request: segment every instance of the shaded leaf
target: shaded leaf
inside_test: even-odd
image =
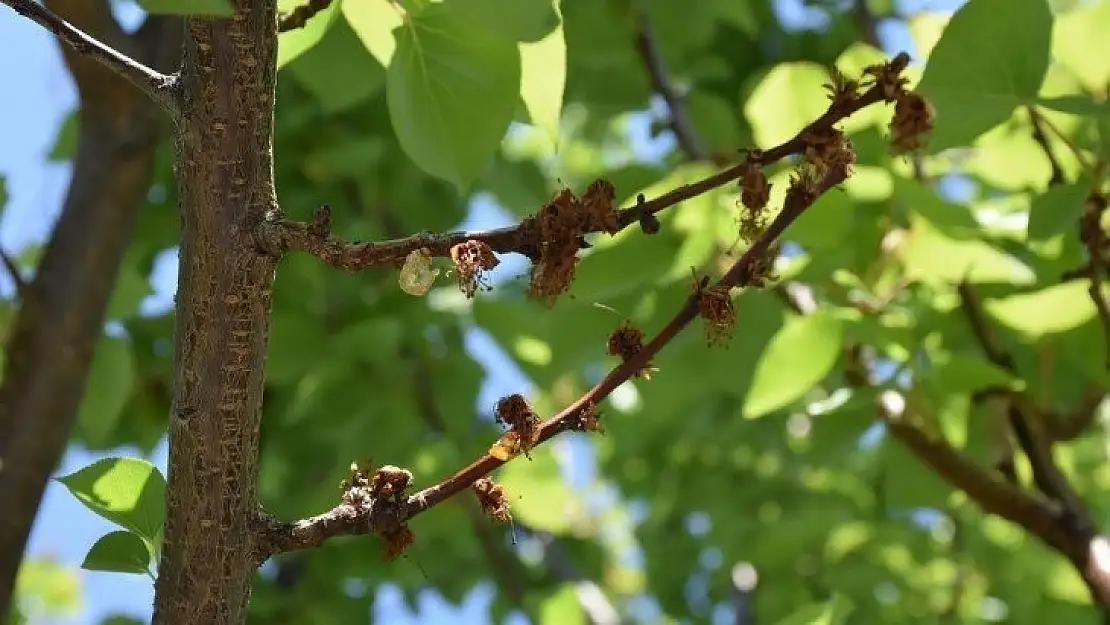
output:
[[[93,448],[100,448],[108,444],[131,394],[136,378],[136,369],[130,344],[125,339],[103,336],[97,345],[77,419],[79,432]]]
[[[1033,240],[1044,240],[1060,233],[1075,229],[1084,209],[1086,196],[1089,190],[1089,185],[1078,184],[1054,185],[1033,200],[1028,223],[1028,239]]]
[[[538,42],[545,39],[556,30],[561,21],[552,0],[449,0],[455,15],[470,26],[486,29],[497,36],[520,42]]]
[[[813,314],[789,319],[771,340],[758,361],[752,384],[744,400],[743,414],[749,418],[759,417],[783,407],[800,398],[827,375],[839,358],[843,337],[843,330],[840,320],[830,312],[822,310]]]
[[[201,15],[216,17],[230,17],[234,12],[228,0],[136,0],[139,6],[150,14]]]
[[[384,86],[386,73],[383,67],[363,46],[346,21],[337,21],[317,44],[290,63],[287,72],[301,86],[315,95],[325,113],[332,113],[344,110],[364,102],[374,95]],[[368,3],[345,3],[350,4],[372,4]]]
[[[97,540],[86,555],[81,567],[86,570],[97,571],[108,571],[135,574],[145,574],[149,571],[151,554],[141,538],[132,532],[122,530],[108,533]]]
[[[549,137],[555,150],[558,149],[561,116],[566,78],[566,46],[562,24],[545,37],[533,43],[519,43],[521,59],[521,78],[520,95],[528,112],[531,123]]]

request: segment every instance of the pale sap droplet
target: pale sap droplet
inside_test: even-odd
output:
[[[425,248],[411,251],[407,256],[398,278],[399,286],[404,292],[417,297],[424,296],[431,288],[440,270],[433,267],[431,252]]]

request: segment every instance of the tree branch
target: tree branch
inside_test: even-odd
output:
[[[377,496],[372,485],[361,492],[350,489],[343,503],[320,515],[292,523],[281,523],[265,515],[260,516],[257,527],[261,560],[280,552],[316,547],[332,536],[390,532],[408,520],[459,493],[506,462],[488,453],[448,478],[405,499],[393,499]],[[699,314],[699,299],[696,292],[654,338],[614,369],[583,396],[559,413],[540,424],[535,444],[540,445],[561,432],[584,429],[588,414],[618,386],[644,368],[651,359]],[[788,193],[783,209],[765,231],[715,284],[721,288],[744,287],[757,277],[755,269],[766,252],[788,226],[792,223],[823,193],[847,179],[846,165],[834,165],[808,190]]]
[[[271,212],[260,226],[257,235],[260,246],[278,256],[292,250],[312,254],[328,265],[338,269],[355,271],[384,266],[399,266],[410,252],[424,247],[435,257],[449,257],[452,246],[472,240],[484,242],[495,252],[521,254],[533,259],[537,257],[539,246],[534,217],[529,217],[516,226],[478,232],[422,233],[405,238],[386,241],[357,243],[338,240],[330,237],[330,210],[325,206],[318,210],[312,224],[286,220],[279,211]],[[830,129],[837,123],[860,109],[887,100],[883,85],[876,85],[856,97],[834,100],[824,114],[790,139],[766,151],[749,152],[745,161],[696,182],[682,186],[651,200],[640,202],[618,212],[617,221],[619,229],[623,229],[665,209],[741,178],[751,166],[766,166],[805,151],[808,136]],[[900,54],[890,64],[892,68],[902,68],[910,62],[908,55]]]
[[[126,79],[154,102],[175,116],[177,107],[175,94],[176,76],[163,74],[120,52],[92,37],[33,0],[0,0],[19,14],[39,24],[78,52],[91,58]]]
[[[650,21],[641,7],[635,11],[636,29],[635,42],[636,48],[648,72],[652,87],[664,100],[668,108],[669,125],[674,133],[679,146],[693,160],[713,160],[713,156],[695,128],[689,116],[683,96],[672,83],[651,28]]]
[[[332,0],[306,0],[304,3],[298,6],[292,11],[286,14],[280,16],[278,24],[278,32],[285,32],[297,29],[302,28],[316,15],[330,6]]]
[[[0,581],[0,614],[7,614],[15,578],[44,489],[65,448],[81,400],[94,349],[102,332],[108,302],[139,208],[145,200],[153,172],[155,152],[166,131],[163,116],[150,101],[99,64],[64,48],[64,59],[78,87],[80,99],[80,125],[72,175],[61,213],[32,280],[26,285],[5,349],[7,368],[0,385],[0,457],[5,462],[0,475]],[[87,31],[126,39],[112,18],[106,1],[50,0],[50,7]],[[164,38],[149,48],[151,58],[163,58],[167,47],[179,55],[173,38]]]

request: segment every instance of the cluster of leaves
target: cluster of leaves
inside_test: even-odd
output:
[[[413,280],[423,299],[401,292],[387,269],[344,275],[296,254],[284,260],[278,278],[264,415],[260,498],[279,518],[302,518],[330,508],[348,459],[373,456],[410,469],[415,484],[431,484],[500,441],[507,457],[528,451],[474,491],[489,516],[554,536],[580,574],[597,581],[622,612],[704,617],[734,601],[728,569],[743,562],[759,571],[758,622],[838,622],[849,612],[865,622],[903,622],[948,614],[970,620],[1082,622],[1090,600],[1072,568],[1013,525],[984,515],[873,424],[875,393],[896,386],[933,417],[930,427],[953,445],[986,463],[989,437],[975,392],[991,385],[1033,389],[1046,406],[1073,407],[1088,384],[1107,384],[1101,327],[1084,281],[1060,281],[1086,258],[1075,228],[1092,183],[1082,155],[1105,160],[1110,148],[1108,9],[1104,2],[1052,13],[1046,0],[972,0],[952,17],[928,13],[907,19],[924,65],[908,70],[914,90],[927,98],[864,111],[842,125],[856,153],[854,173],[841,191],[827,194],[790,229],[767,288],[789,281],[809,286],[817,311],[798,315],[769,288],[730,295],[702,290],[715,330],[727,349],[709,349],[695,332],[681,334],[605,407],[605,435],[529,449],[536,415],[551,414],[582,394],[606,368],[643,347],[633,328],[658,329],[690,293],[690,269],[711,273],[733,261],[751,209],[781,207],[793,163],[752,173],[740,188],[708,192],[660,214],[650,237],[634,229],[598,237],[558,275],[558,301],[535,301],[535,282],[508,257],[496,266],[481,249],[460,249],[453,262],[458,286],[422,274]],[[495,203],[518,220],[575,197],[561,194],[603,177],[625,206],[702,178],[715,168],[672,149],[650,160],[630,140],[630,125],[646,110],[652,84],[633,43],[635,24],[623,3],[531,0],[334,0],[302,27],[280,35],[276,150],[279,197],[291,216],[330,201],[337,237],[374,240],[458,227],[474,198]],[[852,14],[818,2],[829,23],[822,32],[787,32],[765,2],[645,0],[640,4],[672,73],[690,86],[685,102],[693,125],[715,153],[778,144],[820,115],[829,102],[823,87],[883,61],[884,54],[861,40]],[[382,562],[373,539],[332,543],[260,574],[251,608],[260,620],[365,621],[374,595],[347,589],[393,583],[412,595],[429,581],[452,603],[485,578],[497,582],[496,614],[518,609],[552,622],[573,622],[581,610],[549,562],[506,540],[482,541],[490,520],[444,505],[410,523],[419,541],[407,551],[423,566]],[[74,441],[98,450],[130,443],[150,451],[164,433],[171,376],[172,311],[139,314],[153,263],[177,238],[168,147],[121,274],[109,316],[124,330],[101,338]],[[126,529],[100,539],[86,567],[146,573],[161,527],[160,475],[138,461],[108,460],[62,479],[87,506]],[[466,347],[490,336],[534,387],[524,411],[497,410],[479,389],[487,373]],[[1106,518],[1106,442],[1094,431],[1058,448],[1059,460],[1098,518]],[[989,363],[957,307],[956,284],[973,284],[1016,365],[1011,373]],[[858,389],[851,354],[863,344],[876,353],[884,384]],[[1056,129],[1048,143],[1068,184],[1047,186],[1053,171],[1034,135],[1034,114]],[[520,596],[504,581],[503,555],[519,556]],[[566,471],[566,452],[598,471]],[[937,180],[965,188],[960,197],[938,194]],[[934,125],[928,145],[916,144],[923,118]],[[891,154],[890,143],[920,151],[913,160]],[[763,212],[745,228],[758,232],[773,214]],[[192,12],[219,11],[190,0]]]

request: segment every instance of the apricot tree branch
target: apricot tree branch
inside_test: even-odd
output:
[[[260,561],[276,553],[316,547],[332,536],[390,532],[403,525],[406,521],[469,488],[473,483],[507,462],[487,453],[450,477],[405,499],[377,496],[372,485],[364,492],[347,495],[343,503],[320,515],[291,523],[282,523],[263,514],[256,521],[260,550],[256,555]],[[612,391],[645,367],[653,357],[699,314],[699,298],[696,292],[654,338],[615,368],[584,395],[559,413],[540,424],[535,445],[541,444],[562,432],[586,429],[589,416]],[[835,164],[810,187],[796,186],[787,195],[783,208],[763,233],[716,283],[716,288],[745,287],[758,277],[756,271],[761,259],[787,227],[812,205],[821,194],[844,181],[848,173],[846,164]]]
[[[648,72],[653,90],[664,100],[668,109],[669,125],[675,135],[678,145],[687,155],[696,160],[712,160],[712,155],[692,123],[683,96],[672,82],[652,31],[650,22],[646,14],[641,8],[635,11],[636,28],[635,46]]]
[[[118,74],[127,80],[153,101],[172,114],[176,114],[177,105],[174,96],[176,76],[163,74],[122,53],[80,30],[45,7],[32,0],[0,0],[19,14],[39,24],[78,52],[95,60]]]
[[[703,279],[672,319],[647,343],[633,353],[622,356],[622,361],[589,391],[559,413],[538,424],[529,446],[539,445],[562,432],[595,429],[598,406],[615,388],[646,368],[655,355],[706,308],[707,293],[724,299],[731,311],[730,288],[760,284],[768,254],[783,232],[824,193],[847,179],[851,154],[833,150],[835,155],[817,165],[806,165],[791,183],[780,212],[713,287],[708,287],[708,278]],[[391,483],[407,487],[410,477],[403,479],[404,471],[394,468],[380,470],[370,479],[356,467],[341,504],[321,515],[285,524],[261,512],[254,522],[256,557],[259,562],[276,553],[316,547],[332,536],[377,533],[402,546],[409,539],[406,521],[465,490],[516,455],[519,450],[508,456],[486,454],[445,479],[406,498]],[[833,86],[833,99],[827,111],[793,138],[769,151],[750,151],[744,163],[620,212],[618,222],[622,226],[747,174],[757,167],[774,162],[790,154],[830,147],[827,136],[836,122],[867,104],[895,99],[902,91],[900,75],[910,60],[904,52],[876,71],[875,84],[862,95]],[[277,215],[267,219],[259,233],[259,244],[279,246],[272,251],[326,244],[330,213],[320,210],[314,222],[292,228]],[[436,236],[422,235],[419,243],[437,244]],[[526,230],[531,222],[527,220],[516,229]],[[414,244],[410,249],[430,246]],[[488,235],[485,242],[494,248]]]
[[[352,271],[384,266],[399,266],[410,252],[424,248],[437,257],[450,257],[451,247],[472,240],[484,242],[495,252],[521,254],[534,259],[538,254],[535,217],[528,217],[515,226],[479,232],[452,232],[441,234],[420,233],[409,237],[381,242],[347,242],[330,237],[330,209],[324,206],[317,210],[313,223],[305,223],[286,220],[278,210],[270,213],[256,232],[259,245],[277,256],[289,251],[308,252],[334,268]],[[892,100],[888,84],[876,84],[866,91],[853,97],[835,98],[824,113],[790,139],[768,150],[750,152],[744,161],[696,182],[681,186],[656,198],[640,202],[617,213],[617,226],[621,229],[684,201],[739,179],[753,166],[766,166],[804,151],[809,137],[832,128],[835,124],[859,110],[875,103]],[[888,64],[893,71],[901,71],[909,62],[909,56],[902,52]]]

